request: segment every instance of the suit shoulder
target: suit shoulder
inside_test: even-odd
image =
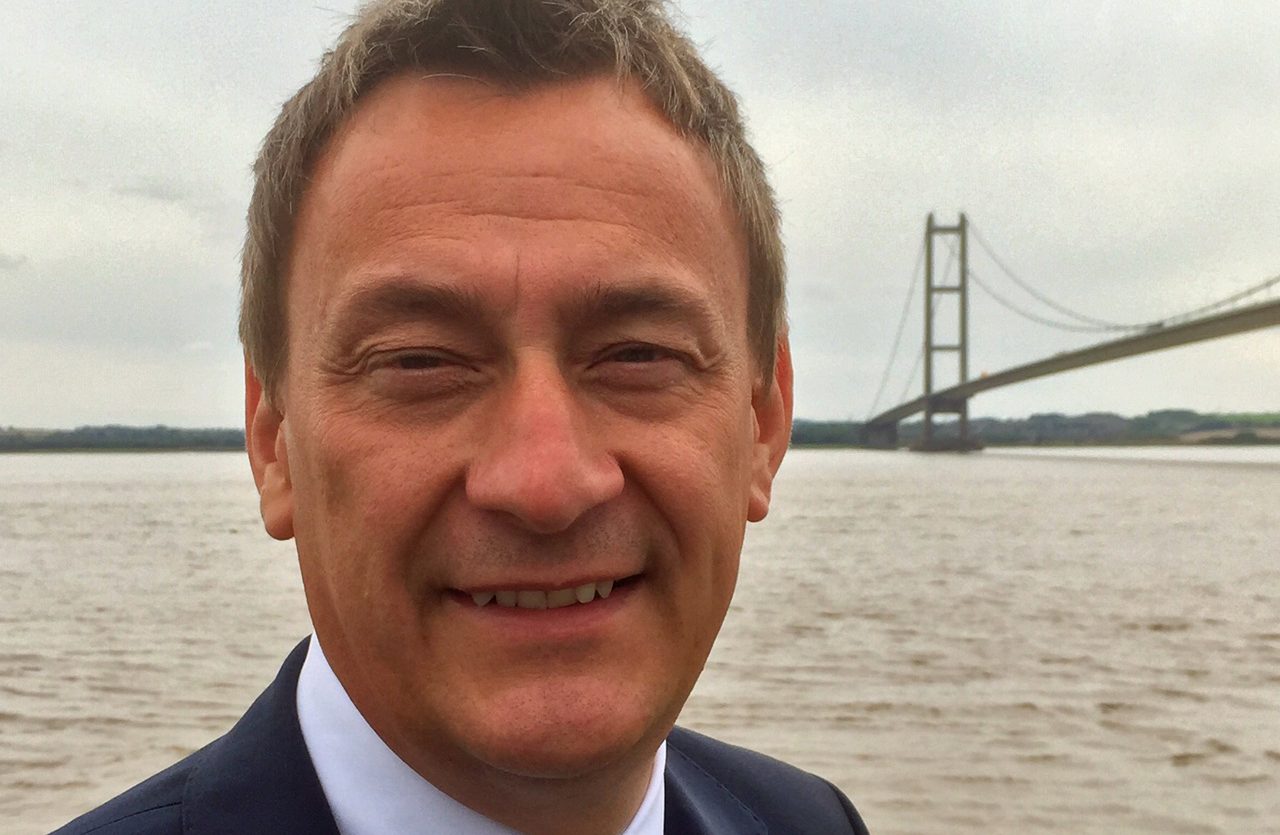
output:
[[[202,750],[171,766],[56,830],[52,835],[160,835],[182,832],[182,799],[187,780],[202,754]]]
[[[852,804],[841,791],[825,779],[758,752],[723,742],[677,726],[668,737],[668,763],[674,757],[698,769],[725,789],[767,824],[770,835],[789,833],[851,833],[866,835],[866,828]]]

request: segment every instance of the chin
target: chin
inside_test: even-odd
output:
[[[652,756],[671,726],[656,719],[657,711],[623,697],[568,691],[559,687],[553,694],[526,694],[513,700],[509,698],[484,719],[482,731],[470,734],[472,755],[499,771],[524,777],[548,779],[571,779],[594,773],[606,773],[611,767]]]

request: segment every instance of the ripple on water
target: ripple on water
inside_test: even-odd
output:
[[[779,478],[769,520],[749,530],[740,584],[722,635],[681,721],[815,769],[851,794],[878,835],[915,833],[1260,832],[1280,817],[1280,631],[1280,573],[1262,499],[1280,493],[1280,468],[1134,467],[1122,462],[975,456],[959,459],[793,450]],[[279,661],[308,627],[293,553],[263,535],[241,456],[61,457],[59,478],[35,471],[0,482],[0,584],[17,591],[0,608],[0,735],[0,809],[15,831],[44,831],[183,755],[225,729],[274,674]]]

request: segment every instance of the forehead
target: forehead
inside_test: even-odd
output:
[[[578,270],[617,268],[620,260],[639,270],[660,269],[668,261],[733,275],[745,287],[745,244],[707,151],[679,135],[635,84],[602,77],[542,84],[520,91],[480,79],[443,75],[404,75],[385,82],[365,97],[329,143],[316,164],[295,229],[291,284],[323,272],[333,277],[406,268],[406,261],[455,272],[482,273],[522,258],[571,262]]]

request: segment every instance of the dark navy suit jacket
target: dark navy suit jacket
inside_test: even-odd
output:
[[[295,707],[295,689],[306,650],[306,640],[291,653],[274,681],[226,735],[111,801],[57,830],[58,835],[134,835],[179,835],[315,833],[319,835],[339,835],[301,734]],[[805,835],[866,834],[865,827],[846,797],[828,782],[770,758],[678,728],[668,738],[665,835]]]

